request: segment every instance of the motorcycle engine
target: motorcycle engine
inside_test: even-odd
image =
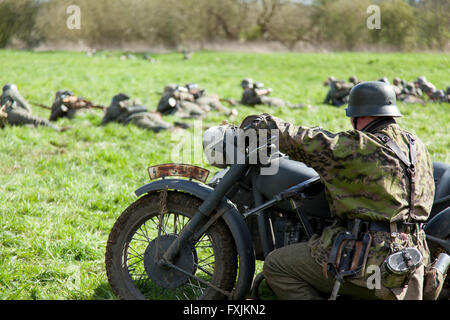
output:
[[[291,218],[287,216],[280,216],[272,219],[274,232],[275,242],[275,248],[281,248],[281,247],[300,242],[306,239],[302,239],[303,231],[302,227],[298,221]]]

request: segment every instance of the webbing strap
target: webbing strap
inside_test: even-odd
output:
[[[415,173],[416,155],[416,151],[415,140],[409,133],[407,135],[409,142],[409,156],[404,154],[396,142],[392,140],[389,136],[381,133],[375,133],[375,135],[388,147],[392,150],[401,161],[405,164],[406,168],[406,172],[409,178],[410,182],[410,204],[409,215],[408,220],[411,220],[414,213],[415,193]]]

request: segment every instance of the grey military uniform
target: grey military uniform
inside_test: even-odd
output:
[[[164,115],[173,115],[180,118],[200,118],[205,116],[208,111],[204,109],[199,105],[194,102],[195,98],[189,92],[179,91],[179,89],[172,90],[166,86],[166,89],[161,98],[159,102],[157,107],[157,111]]]
[[[420,88],[416,87],[413,82],[408,82],[402,89],[399,95],[398,96],[398,100],[407,103],[425,103],[422,99],[423,94]]]
[[[148,112],[147,107],[143,106],[136,100],[131,100],[126,94],[119,94],[113,97],[111,104],[108,108],[102,120],[101,125],[105,125],[110,122],[116,122],[125,125],[132,123],[140,128],[157,132],[163,130],[170,129],[172,126],[161,118],[160,114]]]
[[[24,125],[41,126],[45,126],[50,127],[56,130],[59,130],[59,128],[48,121],[48,120],[41,118],[32,115],[32,111],[30,106],[26,100],[21,96],[17,88],[14,84],[8,84],[3,87],[3,92],[1,98],[0,104],[6,106],[5,111],[7,115],[7,122],[11,125]]]
[[[432,94],[432,100],[435,102],[442,103],[446,102],[450,102],[450,95],[442,90],[438,90]]]
[[[262,105],[273,107],[288,107],[292,108],[299,107],[303,107],[300,105],[295,105],[288,102],[280,98],[274,97],[270,97],[266,95],[258,95],[257,91],[253,88],[245,88],[241,100],[241,104],[249,106]]]
[[[348,97],[350,92],[354,85],[354,83],[347,83],[343,80],[330,80],[328,84],[330,88],[323,102],[325,104],[329,104],[338,107],[348,102]]]

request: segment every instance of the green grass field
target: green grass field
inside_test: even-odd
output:
[[[7,127],[0,132],[0,299],[115,299],[108,285],[104,264],[105,246],[109,232],[115,220],[125,208],[135,200],[134,190],[148,181],[146,166],[177,160],[174,151],[180,150],[180,141],[186,146],[196,146],[195,157],[185,156],[181,160],[215,170],[198,157],[201,130],[189,129],[188,133],[180,134],[168,131],[157,134],[144,131],[132,126],[124,127],[117,124],[99,127],[102,114],[99,110],[85,113],[72,120],[63,119],[57,123],[61,126],[73,126],[72,130],[60,133],[47,128]],[[195,81],[209,92],[228,98],[239,99],[241,94],[240,80],[248,76],[273,88],[273,96],[281,97],[293,103],[304,103],[318,106],[301,110],[269,110],[263,107],[252,108],[239,106],[237,123],[249,114],[267,112],[302,125],[311,126],[320,125],[333,132],[351,129],[343,107],[337,108],[320,104],[328,90],[321,84],[330,75],[345,79],[354,74],[363,80],[375,80],[385,75],[391,80],[395,75],[410,81],[423,74],[440,89],[449,86],[450,56],[445,54],[381,54],[361,53],[307,54],[255,54],[204,52],[196,53],[190,61],[183,61],[180,54],[154,55],[158,62],[153,65],[142,59],[121,61],[119,52],[99,54],[91,59],[82,53],[56,52],[35,53],[3,50],[0,54],[0,84],[16,83],[24,98],[51,106],[56,90],[67,89],[99,104],[108,105],[115,94],[122,92],[141,99],[151,110],[155,109],[164,85],[171,83],[184,84]],[[426,144],[434,161],[450,162],[450,104],[406,105],[398,104],[404,117],[399,120],[402,127],[418,135]],[[201,123],[200,127],[219,124],[226,117],[213,112]],[[49,111],[33,107],[34,114],[48,118]],[[174,117],[167,117],[168,122],[176,121]]]

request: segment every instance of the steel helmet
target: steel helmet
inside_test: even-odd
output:
[[[188,83],[190,84],[186,84],[185,87],[189,90],[196,89],[200,88],[199,87],[197,83]]]
[[[164,88],[164,93],[171,93],[176,90],[177,86],[176,84],[167,84]]]
[[[402,116],[396,105],[396,95],[392,86],[386,83],[379,81],[369,81],[367,82],[363,82],[353,87],[350,92],[348,106],[346,110],[346,115],[349,117],[376,116],[383,116],[400,117]]]
[[[69,96],[74,96],[73,92],[72,92],[68,90],[60,90],[58,91],[57,91],[55,95],[55,99],[58,99],[62,97]]]
[[[427,82],[427,80],[425,76],[422,76],[418,77],[418,78],[416,82],[420,84]]]
[[[127,100],[131,99],[130,98],[128,95],[121,93],[118,94],[113,97],[113,102],[119,102]]]
[[[246,78],[241,81],[241,87],[244,89],[248,88],[252,88],[253,86],[253,80],[250,78]]]

